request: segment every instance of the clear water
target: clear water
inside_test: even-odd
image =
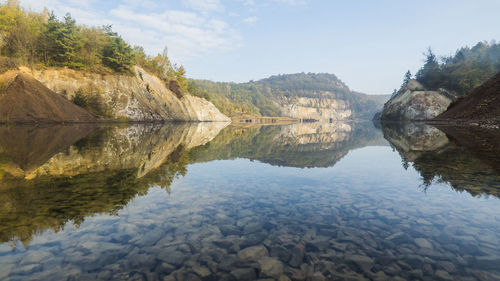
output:
[[[371,123],[336,123],[332,124],[301,124],[277,126],[227,126],[220,124],[180,124],[119,127],[1,127],[0,144],[0,280],[252,280],[257,279],[284,280],[500,280],[500,178],[494,155],[489,159],[482,159],[477,153],[452,141],[453,137],[427,125],[410,125],[377,129]]]

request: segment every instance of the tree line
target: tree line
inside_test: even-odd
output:
[[[137,46],[132,47],[117,33],[112,30],[112,26],[90,27],[76,24],[75,20],[70,14],[66,14],[63,19],[59,19],[46,8],[42,14],[23,10],[15,0],[11,0],[6,4],[0,5],[0,54],[3,58],[7,57],[14,60],[19,64],[28,65],[34,67],[67,67],[73,69],[107,73],[113,72],[122,73],[132,73],[134,65],[139,65],[164,80],[177,80],[180,86],[187,90],[188,86],[184,67],[171,63],[167,55],[166,47],[164,52],[155,56],[148,56],[142,47]]]
[[[425,54],[425,62],[421,69],[416,74],[416,80],[429,90],[435,90],[441,88],[453,91],[460,96],[467,93],[487,80],[500,71],[500,44],[493,41],[489,43],[485,42],[479,42],[473,48],[463,47],[457,50],[454,55],[438,58],[430,47]],[[405,76],[405,82],[408,78],[409,72]]]

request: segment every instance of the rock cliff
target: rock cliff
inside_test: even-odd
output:
[[[264,79],[242,83],[228,83],[199,80],[194,81],[199,88],[201,94],[207,95],[215,105],[229,115],[233,116],[250,115],[272,117],[280,116],[301,119],[329,122],[347,120],[370,120],[374,114],[382,109],[384,103],[388,100],[389,96],[385,95],[368,95],[353,91],[335,75],[324,73],[298,73],[294,74],[277,75]]]
[[[311,119],[320,121],[341,120],[349,120],[353,118],[353,112],[348,101],[340,99],[319,98],[305,97],[300,97],[290,98],[284,97],[278,101],[284,116],[301,119]]]
[[[452,94],[443,89],[436,91],[431,91],[425,90],[423,86],[415,80],[410,80],[405,87],[404,87],[385,104],[380,117],[383,120],[406,121],[430,120],[447,110],[448,107],[454,99],[455,95]]]
[[[70,100],[78,94],[88,98],[96,98],[106,113],[106,118],[133,121],[231,121],[228,117],[222,114],[213,104],[202,98],[196,97],[180,91],[171,91],[165,82],[136,66],[133,75],[125,74],[104,75],[90,72],[76,71],[68,69],[49,69],[37,71],[24,70],[32,75],[46,87]]]

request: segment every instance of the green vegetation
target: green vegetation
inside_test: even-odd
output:
[[[26,11],[20,8],[14,0],[7,4],[0,5],[0,71],[4,72],[9,69],[13,69],[20,65],[29,65],[33,67],[66,67],[74,69],[91,71],[101,73],[131,73],[134,66],[138,65],[167,82],[174,80],[184,89],[188,90],[188,82],[185,76],[185,68],[171,63],[167,56],[167,51],[154,57],[146,55],[142,47],[132,47],[116,33],[112,31],[112,26],[92,27],[77,25],[75,19],[68,13],[63,20],[59,20],[54,14],[49,13],[46,8],[42,14]]]
[[[474,88],[480,85],[500,71],[500,44],[494,43],[480,42],[471,48],[463,47],[456,51],[455,55],[441,58],[439,62],[437,57],[429,47],[425,54],[426,58],[425,63],[416,75],[416,79],[426,87],[431,90],[442,88],[456,92],[459,96],[469,92]]]
[[[351,91],[348,87],[333,74],[327,74],[300,73],[294,74],[272,76],[266,79],[239,84],[235,83],[229,83],[215,82],[204,80],[191,80],[189,88],[191,93],[195,95],[207,98],[215,104],[224,114],[229,115],[248,114],[266,116],[281,116],[282,113],[279,105],[283,103],[287,100],[290,102],[299,97],[342,99],[348,102],[355,112],[357,118],[370,118],[375,112],[386,100],[388,96],[371,96]]]

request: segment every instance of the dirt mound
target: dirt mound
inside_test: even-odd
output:
[[[481,121],[486,121],[489,123],[493,123],[500,124],[500,72],[480,86],[476,88],[462,98],[451,104],[447,111],[437,117],[436,120],[457,120],[466,122]]]
[[[4,89],[0,94],[0,123],[59,123],[63,122],[74,123],[97,122],[97,118],[86,110],[74,104],[46,87],[28,74],[19,73],[12,81],[7,83]]]

